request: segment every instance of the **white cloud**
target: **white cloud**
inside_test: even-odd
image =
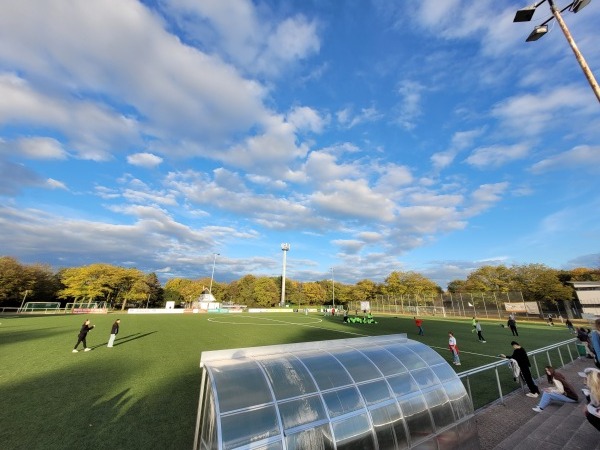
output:
[[[540,161],[534,164],[531,168],[532,173],[541,173],[554,170],[577,169],[588,171],[597,171],[600,166],[600,147],[584,145],[578,146],[571,149]]]
[[[288,122],[294,125],[296,129],[311,131],[317,133],[321,133],[327,121],[327,119],[322,118],[316,110],[308,107],[295,107],[290,112],[287,118]]]
[[[147,168],[151,168],[155,167],[159,165],[163,162],[163,158],[150,153],[142,152],[143,153],[138,153],[127,156],[127,162],[132,165]]]
[[[251,73],[272,76],[279,76],[291,64],[318,52],[320,48],[320,42],[317,32],[317,24],[299,13],[279,20],[272,16],[265,6],[258,8],[249,0],[234,0],[226,2],[218,0],[205,0],[200,2],[191,0],[175,0],[164,4],[165,11],[172,15],[190,36],[221,51],[237,66]]]
[[[534,136],[555,128],[557,123],[564,121],[564,117],[568,116],[571,123],[577,123],[580,119],[583,123],[589,111],[598,105],[590,103],[590,93],[582,87],[576,86],[560,86],[538,94],[520,94],[510,97],[494,106],[492,110],[492,115],[498,118],[511,134],[517,135]]]
[[[67,159],[67,153],[60,142],[57,140],[52,138],[36,137],[31,138],[21,138],[16,140],[14,144],[19,154],[32,159]]]
[[[402,99],[398,106],[399,112],[398,116],[396,120],[403,129],[410,130],[416,126],[415,120],[422,115],[422,94],[426,87],[420,82],[409,80],[402,80],[398,88],[398,93]]]
[[[376,121],[383,117],[374,107],[362,108],[356,115],[350,106],[336,112],[336,117],[341,126],[347,129],[350,129],[361,124],[372,122]]]
[[[502,194],[505,193],[509,186],[509,182],[501,182],[499,183],[483,184],[471,193],[470,198],[472,203],[466,211],[468,216],[478,214],[488,209],[502,199]]]
[[[529,151],[529,145],[523,144],[505,145],[495,145],[487,147],[481,147],[474,149],[470,156],[466,158],[466,162],[471,165],[481,169],[493,167],[498,167],[516,160],[522,159],[528,155]]]
[[[46,181],[46,186],[51,189],[57,189],[68,190],[66,186],[63,182],[50,178]]]

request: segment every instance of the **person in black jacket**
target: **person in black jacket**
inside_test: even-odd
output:
[[[117,319],[113,324],[111,328],[111,334],[108,343],[107,347],[112,349],[116,336],[119,331],[120,319]]]
[[[521,376],[526,383],[530,391],[526,395],[533,398],[537,398],[540,392],[532,377],[530,370],[531,365],[527,354],[524,348],[521,347],[515,340],[510,343],[514,350],[512,355],[508,356],[500,354],[501,357],[510,359],[514,359],[517,363],[520,369]]]
[[[517,329],[515,316],[512,314],[510,314],[508,319],[507,324],[511,331],[513,336],[517,336],[519,335]]]
[[[91,326],[90,320],[85,320],[82,326],[78,335],[78,339],[76,344],[72,352],[74,352],[72,353],[78,352],[77,348],[81,342],[82,344],[83,342],[84,351],[90,351],[91,349],[87,347],[86,337],[88,332],[96,326],[92,325]]]

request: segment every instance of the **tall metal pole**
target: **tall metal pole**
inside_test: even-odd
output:
[[[577,60],[583,71],[585,76],[587,79],[599,102],[600,102],[600,88],[593,74],[571,35],[570,32],[559,11],[556,7],[553,0],[548,0],[552,12],[574,53]]]
[[[281,298],[280,305],[281,307],[285,307],[285,289],[286,267],[286,255],[290,248],[290,244],[286,243],[282,243],[281,248],[283,252],[283,264],[282,277]]]
[[[335,310],[335,292],[334,275],[334,271],[333,267],[331,267],[332,279],[332,305]]]
[[[221,254],[217,253],[213,253],[213,258],[214,256],[213,263],[211,278],[209,289],[209,294],[212,295],[212,288],[214,276],[216,261],[216,257]]]

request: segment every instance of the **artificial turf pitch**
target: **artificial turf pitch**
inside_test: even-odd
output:
[[[514,338],[529,351],[571,338],[566,327],[519,323],[519,337],[513,337],[508,329],[500,326],[505,320],[482,320],[483,334],[488,343],[479,343],[468,319],[424,317],[425,336],[418,336],[412,317],[376,317],[378,324],[343,324],[341,317],[325,317],[315,314],[281,313],[245,314],[129,315],[125,314],[46,316],[0,316],[0,446],[7,449],[137,448],[184,449],[192,447],[200,384],[200,355],[202,351],[401,333],[432,347],[450,362],[451,356],[447,348],[448,331],[454,331],[461,353],[461,366],[455,368],[459,372],[498,360],[497,354],[513,352],[510,343]],[[496,379],[491,371],[470,381],[476,408],[497,398]],[[87,317],[97,326],[88,335],[89,352],[72,353],[81,324]],[[121,328],[113,349],[106,348],[111,325],[117,317],[121,319]],[[508,369],[500,372],[504,392],[518,388]],[[541,369],[548,361],[543,357],[539,363]]]

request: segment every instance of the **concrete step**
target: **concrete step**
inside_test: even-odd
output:
[[[583,413],[584,403],[572,404],[574,403],[559,404],[551,403],[544,411],[537,413],[510,436],[493,448],[497,450],[532,450],[536,449],[553,450],[563,449],[576,450],[600,450],[600,433],[587,422]]]

